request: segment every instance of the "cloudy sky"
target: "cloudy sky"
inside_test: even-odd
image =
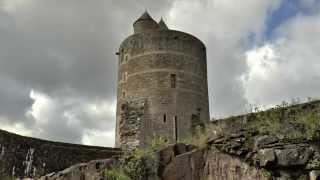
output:
[[[133,32],[132,23],[147,9],[157,21],[162,15],[170,28],[192,33],[204,41],[207,46],[209,79],[210,108],[212,119],[248,112],[251,105],[267,107],[297,98],[303,100],[309,97],[316,99],[320,97],[320,0],[58,0],[0,0],[0,128],[19,134],[60,141],[92,145],[113,146],[114,142],[117,57],[115,53],[122,40]]]

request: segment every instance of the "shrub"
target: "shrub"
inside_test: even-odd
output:
[[[136,148],[130,151],[125,152],[120,159],[123,170],[130,178],[135,180],[139,180],[148,175],[154,175],[156,172],[155,161],[155,157],[153,156],[154,152],[158,150],[168,144],[168,139],[162,136],[153,136],[153,137],[150,142],[150,146],[149,147],[144,149],[142,148]]]

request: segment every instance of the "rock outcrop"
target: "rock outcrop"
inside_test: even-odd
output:
[[[154,153],[153,158],[148,161],[154,161],[145,165],[153,164],[154,173],[145,174],[142,179],[151,180],[231,180],[267,180],[271,179],[278,180],[310,180],[319,178],[320,166],[320,149],[319,145],[306,142],[286,142],[270,135],[262,135],[254,130],[241,130],[231,134],[221,135],[217,137],[210,139],[205,147],[199,148],[190,145],[178,144],[170,145]],[[79,169],[78,167],[85,167],[80,171],[84,180],[107,179],[101,173],[101,169],[88,168],[86,167],[96,167],[98,162],[92,162],[85,166],[79,165],[70,169]],[[79,176],[78,170],[77,171],[69,169],[50,177],[49,175],[46,180],[68,180],[64,177],[71,179]],[[110,159],[108,165],[98,167],[115,168],[121,168],[116,159]],[[58,174],[63,174],[61,177]]]

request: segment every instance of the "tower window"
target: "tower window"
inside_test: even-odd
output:
[[[178,142],[178,120],[176,115],[174,118],[174,134],[175,142]]]
[[[125,95],[125,91],[122,92],[122,97],[125,98],[126,94]]]
[[[171,88],[176,88],[176,74],[171,74],[170,78],[171,84]]]
[[[163,122],[166,123],[167,119],[166,114],[164,114],[163,117]]]

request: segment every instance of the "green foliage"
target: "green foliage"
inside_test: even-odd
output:
[[[254,116],[253,120],[249,122],[249,127],[255,129],[256,129],[261,133],[265,133],[276,134],[280,132],[281,128],[281,114],[277,109],[273,109],[268,111],[261,111],[260,109],[256,108],[255,109],[257,113],[252,116]],[[275,107],[278,108],[280,107]]]
[[[311,113],[298,119],[297,121],[300,123],[304,124],[305,129],[304,136],[309,140],[313,140],[319,138],[318,130],[320,129],[320,124],[319,119],[320,121],[319,115],[317,113],[313,112],[314,113]]]
[[[149,149],[149,151],[154,152],[166,146],[167,144],[168,146],[168,139],[162,136],[154,136],[152,140],[151,141],[151,149]]]
[[[139,149],[136,149],[131,152],[127,154],[126,154],[122,157],[121,162],[123,170],[131,179],[140,180],[146,173],[146,168],[142,157],[143,157],[145,153],[144,151]]]
[[[248,124],[249,128],[257,129],[261,133],[265,133],[274,135],[290,140],[314,140],[319,139],[319,134],[318,132],[320,128],[320,121],[319,112],[315,111],[305,112],[300,112],[300,114],[296,114],[298,107],[289,107],[297,104],[301,101],[298,99],[293,101],[290,103],[284,102],[276,107],[266,111],[262,111],[261,109],[257,107],[253,108],[256,113],[251,114],[251,119]],[[292,111],[294,118],[289,118],[286,114]],[[293,127],[288,129],[283,123],[291,124]],[[297,129],[293,128],[295,126],[301,126]]]
[[[155,152],[161,148],[167,146],[168,142],[167,138],[160,136],[154,136],[149,143],[150,145],[149,147],[144,149],[142,148],[136,148],[130,151],[126,151],[122,156],[121,159],[120,159],[123,171],[132,179],[136,180],[140,180],[141,179],[147,175],[151,175],[156,173],[155,161],[155,157],[153,157],[154,152]]]
[[[269,171],[265,169],[262,169],[261,172],[263,177],[265,177],[269,179],[273,178],[272,177],[272,173]]]
[[[185,144],[189,144],[194,145],[199,147],[203,147],[205,146],[207,142],[209,137],[209,133],[208,133],[207,129],[200,126],[197,126],[194,130],[194,132],[186,138],[181,140],[180,142]]]
[[[105,179],[110,180],[130,180],[130,178],[125,175],[124,174],[124,173],[120,171],[115,169],[110,169],[112,170],[106,170],[104,174]]]

